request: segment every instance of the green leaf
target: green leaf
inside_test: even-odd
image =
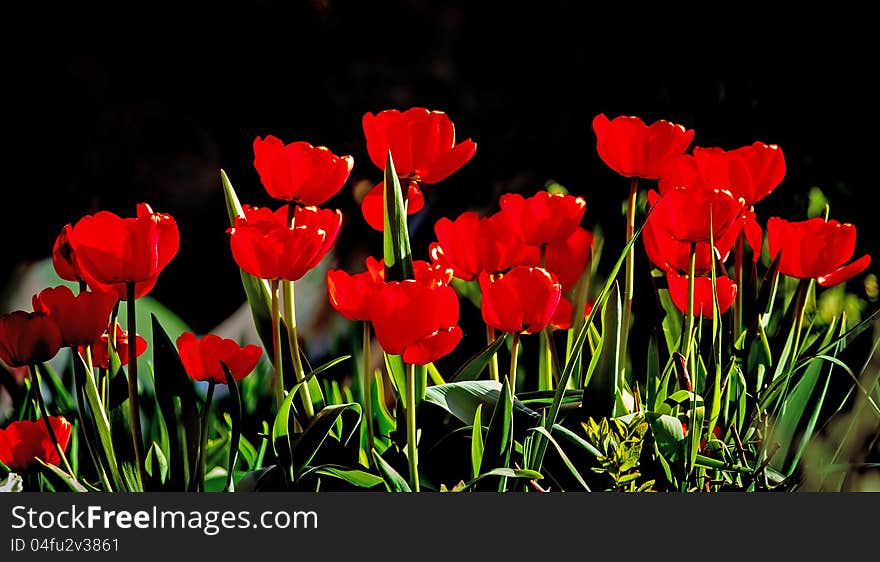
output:
[[[294,474],[299,475],[313,459],[339,419],[344,425],[349,425],[349,431],[343,434],[340,440],[345,446],[357,431],[361,418],[361,406],[357,403],[346,403],[348,404],[329,405],[316,413],[302,433],[291,444],[291,457]],[[354,420],[348,424],[344,418],[347,414]]]
[[[68,473],[53,464],[47,464],[42,459],[37,458],[33,459],[40,465],[44,473],[56,476],[64,482],[72,492],[78,492],[82,493],[87,492],[87,489]]]
[[[671,464],[677,462],[681,457],[681,443],[685,437],[680,419],[667,415],[662,415],[651,412],[647,412],[645,415],[660,454]],[[626,416],[620,419],[626,419]]]
[[[479,381],[462,381],[432,386],[426,389],[425,401],[432,403],[442,408],[467,425],[473,425],[476,411],[481,404],[494,409],[502,390],[502,384],[497,381],[485,380]],[[539,414],[515,399],[513,405],[513,412],[535,421],[539,419]]]
[[[480,475],[463,486],[455,488],[456,491],[464,491],[474,486],[479,482],[487,478],[494,479],[500,477],[503,479],[511,478],[520,478],[532,480],[539,480],[544,477],[541,473],[533,470],[525,469],[496,468]]]
[[[280,465],[289,468],[292,466],[292,458],[290,434],[291,418],[291,411],[295,412],[293,402],[296,392],[290,391],[282,402],[274,419],[272,427],[272,440],[273,450]]]
[[[234,482],[233,477],[239,449],[239,445],[241,437],[241,427],[242,409],[241,398],[236,381],[226,364],[221,361],[221,365],[223,369],[233,406],[231,410],[231,433],[227,471],[227,480],[225,486],[225,491],[234,492]]]
[[[514,441],[513,430],[513,401],[506,376],[495,400],[500,400],[498,407],[494,407],[486,438],[482,457],[481,466],[492,466],[502,468],[509,468]],[[502,477],[498,479],[490,479],[487,489],[491,489],[495,491],[504,491],[506,487],[506,479]],[[462,383],[451,383],[455,384],[470,384],[492,382],[497,386],[497,381],[470,381]]]
[[[541,434],[552,444],[553,444],[564,464],[575,478],[578,483],[583,487],[585,491],[590,491],[590,489],[566,454],[563,449],[551,434],[543,426],[538,426],[528,430],[531,432],[537,432]]]
[[[195,391],[192,381],[186,373],[174,344],[154,315],[152,319],[153,341],[153,363],[156,399],[168,434],[170,454],[167,460],[170,468],[169,491],[183,491],[187,489],[188,481],[188,467],[195,463],[198,455],[200,425]]]
[[[162,486],[167,479],[168,467],[167,459],[161,448],[154,440],[147,452],[145,463],[146,472],[157,485],[157,488]]]
[[[474,380],[478,379],[496,353],[505,342],[507,338],[506,333],[498,337],[491,343],[472,357],[466,362],[454,373],[449,382],[464,381]]]
[[[310,469],[309,473],[313,472],[317,474],[329,476],[345,481],[359,488],[370,488],[384,483],[385,481],[382,477],[357,469],[349,469],[335,465],[323,465]]]
[[[87,367],[82,357],[77,353],[74,357],[74,372],[75,380],[81,380],[83,383],[86,399],[98,432],[98,435],[104,455],[102,460],[106,460],[106,467],[110,473],[115,491],[125,491],[125,483],[119,470],[119,466],[112,438],[112,431],[107,413],[101,402],[93,374]]]
[[[599,356],[598,362],[595,367],[595,372],[591,373],[589,380],[585,381],[584,390],[590,399],[583,402],[583,409],[582,420],[588,416],[599,417],[624,415],[626,411],[620,398],[622,390],[622,379],[623,375],[620,365],[620,352],[622,321],[622,307],[616,282],[612,288],[606,304],[603,308],[601,324],[602,328],[602,345],[598,352]]]
[[[407,482],[394,468],[390,466],[374,448],[371,452],[376,466],[382,474],[387,490],[391,492],[410,492],[412,491]]]
[[[482,461],[484,447],[483,446],[483,429],[481,419],[482,404],[478,405],[474,415],[471,438],[471,455],[472,477],[477,478],[480,473],[480,469]]]
[[[406,219],[407,214],[404,206],[401,186],[394,165],[390,149],[387,156],[384,178],[383,200],[384,204],[384,222],[383,243],[386,281],[400,281],[414,278],[414,271]]]

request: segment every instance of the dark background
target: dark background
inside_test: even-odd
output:
[[[244,202],[269,204],[252,164],[252,138],[272,133],[286,141],[305,140],[356,157],[351,180],[328,204],[341,208],[347,217],[338,247],[341,257],[381,252],[381,238],[363,223],[351,187],[362,178],[376,183],[382,176],[366,156],[360,117],[366,112],[420,106],[447,111],[461,140],[471,137],[479,144],[474,159],[445,182],[425,188],[429,207],[412,223],[415,257],[424,259],[434,220],[470,209],[493,210],[499,194],[510,191],[534,192],[552,178],[588,200],[585,225],[601,224],[608,236],[606,260],[612,260],[622,243],[624,220],[620,211],[627,184],[599,161],[590,124],[594,114],[637,114],[649,122],[663,117],[697,130],[694,144],[734,148],[757,140],[782,145],[789,168],[784,183],[757,208],[761,223],[775,213],[794,220],[805,218],[808,188],[819,185],[832,200],[832,217],[858,224],[858,254],[877,250],[877,123],[870,30],[859,13],[800,13],[797,20],[741,5],[723,12],[645,13],[627,4],[621,13],[608,13],[585,2],[499,3],[402,0],[393,2],[254,2],[235,9],[212,5],[182,13],[180,7],[138,3],[88,14],[51,12],[55,23],[49,26],[38,14],[6,19],[7,27],[31,30],[25,41],[6,40],[3,171],[5,220],[1,222],[4,258],[0,287],[7,286],[19,265],[46,257],[62,225],[104,208],[130,217],[140,200],[178,218],[182,248],[152,293],[199,332],[208,331],[245,300],[225,234],[227,223],[217,169],[225,167]],[[859,276],[850,289],[862,292]]]

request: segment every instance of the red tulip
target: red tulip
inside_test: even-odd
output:
[[[383,262],[372,257],[367,257],[366,262],[367,271],[352,275],[340,270],[328,270],[326,281],[331,305],[343,316],[350,320],[369,320],[371,303],[384,277],[384,266]]]
[[[600,157],[607,165],[619,174],[626,177],[640,177],[646,179],[658,179],[668,165],[684,153],[694,136],[694,131],[664,120],[659,120],[648,126],[638,117],[628,116],[621,116],[609,121],[605,114],[599,114],[593,120],[592,126],[597,138],[597,150]]]
[[[695,314],[707,318],[714,318],[713,293],[712,277],[694,277],[694,304]],[[669,271],[667,277],[670,297],[678,309],[686,314],[688,310],[688,276]],[[733,280],[725,276],[718,276],[716,287],[718,307],[722,314],[728,310],[735,299],[737,287]]]
[[[85,292],[75,295],[66,285],[46,289],[33,297],[34,311],[49,315],[56,323],[61,333],[63,346],[72,346],[87,345],[95,340],[107,327],[110,314],[117,301],[116,293]]]
[[[84,280],[71,245],[69,239],[70,234],[72,230],[72,225],[66,224],[54,243],[52,257],[54,269],[60,278],[68,281],[79,282],[83,282]]]
[[[387,110],[376,114],[366,113],[363,118],[363,127],[367,143],[367,148],[371,161],[380,169],[385,170],[387,154],[390,149],[398,176],[428,184],[436,183],[443,180],[467,163],[475,153],[476,145],[470,138],[456,145],[454,125],[445,113],[417,107],[405,111]]]
[[[326,147],[316,146],[300,141],[285,145],[279,138],[269,135],[264,139],[258,137],[253,141],[254,156],[254,165],[266,190],[272,197],[305,205],[320,205],[340,190],[351,172],[354,161],[351,156],[336,156]]]
[[[169,214],[154,213],[148,204],[138,204],[136,218],[122,218],[105,210],[85,217],[78,221],[69,234],[69,239],[84,278],[92,288],[105,291],[114,290],[120,300],[126,299],[126,283],[135,283],[135,298],[143,296],[153,288],[159,274],[177,253],[179,246],[179,234],[176,222]]]
[[[390,282],[380,285],[372,301],[370,313],[377,339],[387,354],[402,355],[405,363],[420,365],[430,363],[451,352],[461,339],[462,331],[457,324],[459,316],[459,304],[454,290],[449,286],[423,283],[416,280],[407,280],[400,282]]]
[[[513,234],[528,244],[538,246],[545,244],[564,240],[578,227],[585,211],[586,202],[583,198],[559,193],[552,194],[545,191],[540,191],[527,199],[518,194],[506,194],[501,196],[500,205],[503,213]]]
[[[0,316],[0,358],[7,365],[11,367],[19,367],[41,363],[47,361],[56,355],[62,344],[62,335],[55,321],[49,316],[41,312],[29,313],[22,311],[17,311]]]
[[[684,242],[707,242],[711,239],[720,240],[728,229],[733,225],[743,212],[744,204],[743,199],[734,199],[729,192],[715,189],[713,190],[679,187],[663,195],[652,212],[652,216],[657,221],[656,226],[677,240]]]
[[[481,275],[479,281],[482,292],[482,316],[487,325],[502,331],[516,333],[533,333],[541,331],[550,323],[561,297],[562,287],[553,275],[541,268],[517,266],[505,274],[493,277],[486,274]]]
[[[739,148],[731,152],[743,160],[749,172],[750,181],[748,186],[736,186],[737,191],[733,191],[733,195],[745,198],[748,205],[753,205],[771,193],[781,182],[785,176],[786,166],[783,153],[780,147],[774,144],[770,145],[757,141],[751,145]]]
[[[0,461],[14,471],[23,472],[36,465],[36,458],[48,464],[57,465],[62,461],[54,445],[47,429],[45,420],[40,419],[35,421],[24,420],[12,422],[6,429],[0,429]],[[62,450],[66,450],[69,442],[72,430],[71,424],[62,416],[50,416],[48,420],[57,441]]]
[[[108,369],[110,363],[108,345],[109,347],[109,335],[105,330],[91,345],[92,361],[94,366],[106,369]],[[121,364],[126,365],[129,361],[129,334],[117,324],[116,331],[115,349]],[[138,357],[146,350],[147,342],[141,336],[136,334],[136,356]],[[84,350],[81,347],[81,354]]]
[[[267,208],[252,207],[245,205],[243,209],[244,217],[236,217],[233,228],[229,229],[232,254],[239,267],[254,276],[269,280],[282,279],[293,281],[300,279],[307,272],[318,264],[336,240],[341,224],[342,216],[340,211],[322,210],[315,207],[296,207],[293,218],[293,228],[288,225],[289,208],[285,206],[274,212]]]
[[[570,328],[572,324],[573,308],[571,301],[564,297],[561,297],[551,319],[550,324],[553,328],[562,330]]]
[[[506,215],[499,213],[482,219],[475,213],[470,211],[461,214],[454,222],[443,217],[435,223],[434,229],[438,242],[429,246],[432,259],[452,269],[456,277],[468,281],[476,279],[481,272],[493,273],[503,271],[514,265],[537,265],[540,259],[538,249],[526,245],[517,237],[511,235]]]
[[[591,232],[578,226],[567,238],[550,244],[546,247],[545,262],[546,269],[555,275],[562,286],[564,293],[572,290],[586,269],[590,260],[593,237]]]
[[[779,254],[779,272],[792,277],[805,279],[816,278],[821,286],[828,287],[841,283],[864,271],[870,263],[871,259],[867,254],[849,264],[844,265],[853,255],[855,249],[856,229],[854,225],[833,220],[826,221],[822,218],[814,218],[800,222],[790,222],[774,216],[768,220],[767,229],[770,254],[774,259]]]
[[[384,230],[384,182],[381,182],[375,186],[366,194],[361,203],[361,207],[362,213],[367,223],[374,229],[380,231]],[[407,214],[413,214],[421,210],[424,206],[424,197],[416,182],[412,181],[401,182],[401,187],[406,189],[404,202],[407,210]]]
[[[193,332],[185,332],[177,340],[178,351],[185,370],[192,379],[198,381],[212,381],[218,384],[223,384],[227,382],[221,362],[226,365],[235,380],[239,381],[251,373],[259,361],[262,351],[260,347],[253,345],[239,346],[234,340],[221,338],[210,333],[199,339]]]

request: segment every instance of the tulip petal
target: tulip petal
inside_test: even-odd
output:
[[[864,271],[870,265],[871,261],[870,256],[866,254],[857,260],[839,268],[830,274],[818,277],[818,284],[824,287],[830,287],[844,282]]]

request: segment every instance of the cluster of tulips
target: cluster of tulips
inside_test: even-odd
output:
[[[585,199],[562,192],[540,191],[528,197],[513,193],[502,195],[497,213],[484,216],[470,210],[435,222],[436,241],[425,252],[426,259],[391,265],[387,259],[368,257],[360,274],[331,269],[325,277],[330,303],[346,319],[364,322],[365,350],[373,333],[387,356],[399,356],[406,369],[407,452],[412,490],[419,487],[414,389],[415,367],[428,365],[449,354],[465,336],[459,324],[459,282],[477,290],[488,345],[502,334],[511,334],[511,366],[504,378],[494,357],[489,376],[515,393],[519,336],[582,325],[593,305],[582,291],[594,250],[594,235],[580,225],[586,210]],[[0,430],[0,461],[12,470],[25,471],[39,465],[71,466],[65,456],[72,425],[61,416],[50,416],[40,390],[40,365],[68,346],[77,361],[78,421],[98,473],[109,489],[118,468],[102,460],[93,429],[105,417],[108,381],[121,371],[127,379],[131,440],[140,477],[145,480],[145,442],[141,427],[137,359],[147,344],[136,332],[135,301],[148,294],[177,252],[180,238],[174,218],[140,203],[133,219],[102,211],[63,227],[52,253],[57,275],[80,286],[77,294],[66,286],[45,289],[33,298],[33,312],[18,311],[0,316],[0,359],[10,370],[26,369],[37,405],[36,421],[21,419]],[[765,238],[754,206],[775,189],[786,175],[782,149],[759,142],[733,150],[695,147],[687,154],[695,132],[662,119],[648,126],[636,116],[593,119],[599,157],[613,170],[630,181],[626,242],[631,243],[640,233],[649,260],[666,278],[672,303],[688,318],[679,351],[692,361],[694,322],[732,311],[736,334],[742,329],[742,304],[738,300],[747,243],[753,260],[758,261]],[[305,371],[296,328],[294,284],[325,258],[344,224],[341,211],[321,207],[344,187],[355,163],[351,156],[338,156],[324,147],[267,136],[253,141],[254,164],[266,192],[280,203],[278,208],[242,206],[228,231],[232,257],[244,273],[266,283],[271,304],[273,385],[279,409],[292,392],[298,394],[298,414],[306,425],[321,406]],[[363,219],[378,231],[389,227],[389,177],[393,177],[406,214],[418,213],[424,206],[423,188],[446,179],[473,158],[477,145],[470,139],[457,143],[453,123],[444,112],[414,108],[365,114],[363,124],[369,158],[386,176],[361,200]],[[766,224],[769,253],[782,274],[801,279],[815,279],[823,287],[839,284],[863,271],[871,263],[868,255],[853,261],[856,227],[824,217],[795,223],[773,216]],[[180,359],[191,379],[208,382],[207,411],[215,384],[234,384],[253,371],[261,356],[261,348],[209,335],[184,334],[176,342]],[[634,290],[633,251],[629,248],[624,281],[624,356]],[[638,180],[658,180],[656,189],[648,192],[645,224],[637,228]],[[282,333],[286,331],[295,387],[284,376]],[[364,418],[370,449],[374,438],[368,395]],[[127,302],[127,331],[116,321],[119,301]],[[369,393],[372,369],[366,357],[364,389]],[[731,254],[735,262],[731,278],[725,264]],[[551,377],[541,385],[552,390]]]

